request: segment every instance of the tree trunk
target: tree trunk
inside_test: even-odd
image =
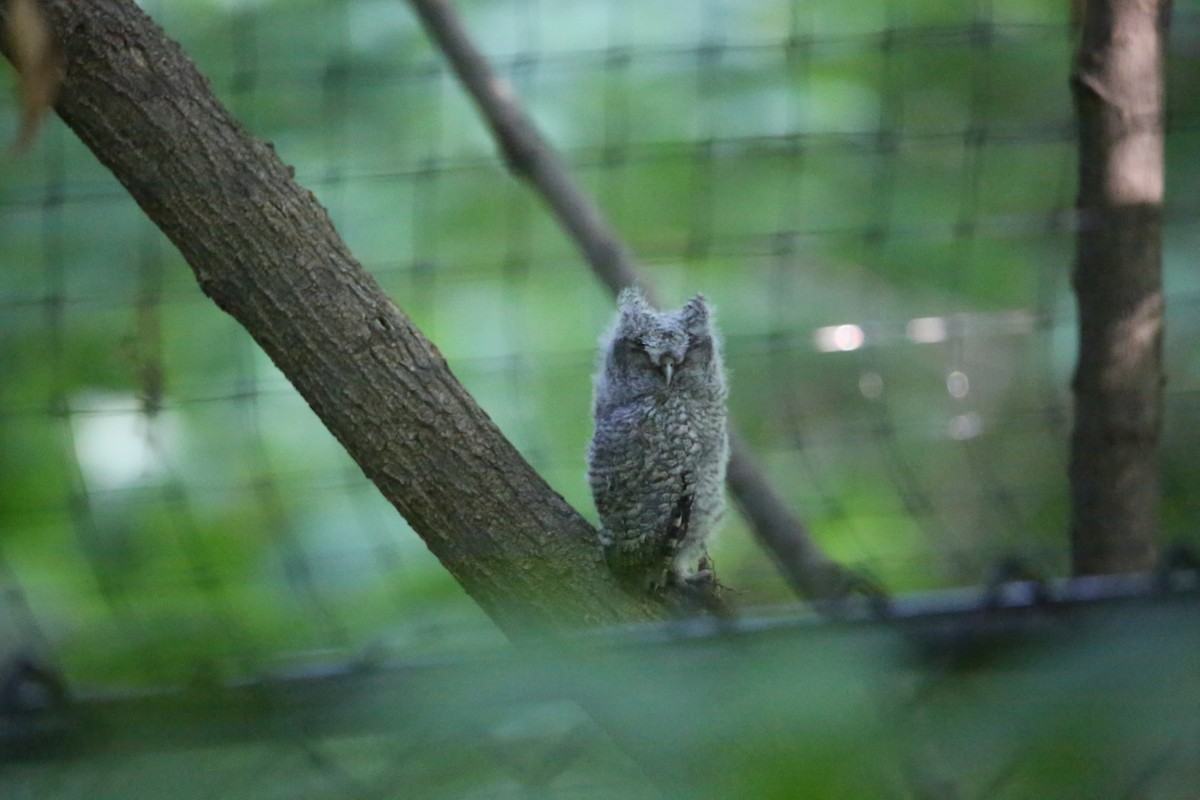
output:
[[[1078,5],[1079,42],[1072,83],[1079,129],[1079,182],[1076,257],[1072,279],[1078,302],[1079,358],[1074,378],[1075,416],[1070,462],[1072,562],[1075,574],[1143,571],[1153,566],[1160,513],[1158,446],[1161,427],[1163,374],[1162,351],[1164,310],[1161,271],[1161,219],[1163,192],[1163,54],[1169,7],[1167,0],[1088,0]]]
[[[208,82],[179,48],[130,0],[48,0],[42,4],[65,57],[65,76],[54,108],[182,252],[204,292],[247,329],[380,490],[391,501],[465,590],[510,634],[662,617],[662,604],[621,593],[599,560],[594,529],[532,470],[450,372],[443,357],[356,262],[311,193],[299,186],[271,146],[251,138],[213,95]]]

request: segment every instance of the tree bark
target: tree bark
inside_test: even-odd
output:
[[[464,588],[506,632],[516,635],[662,617],[662,604],[620,592],[599,560],[594,529],[534,472],[450,372],[443,357],[357,263],[310,192],[299,186],[271,146],[249,136],[214,96],[209,84],[178,46],[130,0],[48,0],[42,4],[65,57],[65,73],[55,110],[182,252],[203,291],[246,328],[360,466]]]
[[[1079,322],[1079,358],[1073,382],[1075,413],[1069,468],[1072,507],[1070,527],[1073,569],[1076,574],[1146,571],[1155,559],[1160,509],[1158,448],[1161,426],[1164,376],[1162,358],[1164,306],[1161,271],[1161,223],[1163,192],[1163,57],[1169,0],[1088,0],[1078,5],[1079,40],[1072,82],[1079,134],[1079,183],[1076,254],[1072,280],[1077,297]]]

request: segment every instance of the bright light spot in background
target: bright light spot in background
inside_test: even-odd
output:
[[[945,319],[941,317],[912,318],[906,325],[906,334],[911,341],[921,344],[943,342],[947,337],[947,327]]]
[[[882,377],[877,372],[864,372],[860,377],[858,386],[862,395],[868,399],[878,399],[882,394],[884,386]]]
[[[982,420],[976,412],[970,412],[953,417],[948,423],[948,435],[954,440],[965,440],[979,436],[982,432]]]
[[[166,468],[165,451],[178,443],[180,422],[171,412],[161,411],[152,419],[143,412],[139,401],[135,395],[88,392],[71,403],[76,458],[89,484],[95,488],[108,489],[119,488],[160,475]]]
[[[860,326],[853,324],[844,324],[836,326],[828,326],[817,329],[814,334],[814,345],[819,351],[826,352],[840,351],[844,352],[856,350],[863,345],[865,338],[864,332]]]
[[[953,398],[960,399],[966,397],[970,390],[969,380],[965,373],[956,370],[950,373],[947,377],[946,386],[949,393]]]

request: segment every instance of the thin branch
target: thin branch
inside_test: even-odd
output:
[[[409,0],[429,36],[438,45],[489,126],[511,171],[534,189],[573,240],[595,274],[614,295],[628,285],[640,285],[652,299],[654,290],[638,271],[631,254],[594,201],[577,184],[551,144],[541,134],[511,85],[490,67],[447,0]],[[794,591],[804,598],[819,599],[846,590],[845,570],[833,562],[821,549],[802,522],[791,511],[769,483],[741,436],[731,427],[730,436],[731,455],[728,485],[758,540],[771,555]]]
[[[491,130],[511,171],[531,185],[543,199],[576,244],[600,280],[616,295],[624,287],[636,284],[646,291],[648,298],[653,299],[653,289],[639,276],[632,255],[616,234],[600,209],[587,194],[580,190],[551,145],[544,138],[522,105],[513,87],[493,71],[446,0],[410,0],[430,37],[437,43],[473,99]]]

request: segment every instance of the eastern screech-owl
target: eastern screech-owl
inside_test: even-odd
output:
[[[660,312],[651,307],[640,291],[628,288],[620,294],[615,321],[602,338],[593,405],[595,428],[588,455],[588,477],[601,522],[601,540],[609,566],[624,584],[648,591],[708,574],[697,565],[708,562],[705,547],[724,509],[724,483],[728,456],[726,386],[719,341],[712,320],[712,312],[702,295],[697,295],[676,312]]]

